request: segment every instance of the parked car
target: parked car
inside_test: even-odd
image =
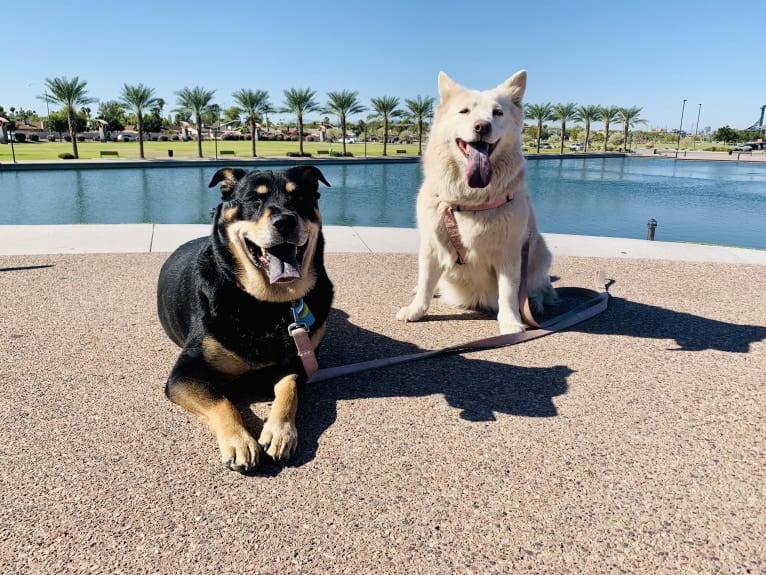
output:
[[[540,145],[540,149],[553,149],[552,145],[548,142],[541,142]]]
[[[732,149],[734,151],[746,152],[754,150],[762,150],[766,149],[766,145],[762,142],[744,142],[746,143],[739,144]]]
[[[569,146],[570,151],[582,151],[584,148],[583,144],[579,143],[574,143]]]
[[[117,140],[120,141],[127,142],[134,141],[136,138],[131,134],[121,134],[117,136]]]

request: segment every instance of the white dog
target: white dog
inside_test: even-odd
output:
[[[541,312],[545,303],[553,303],[558,299],[549,277],[551,254],[538,230],[525,183],[525,162],[521,149],[523,118],[522,100],[526,85],[526,71],[521,70],[491,91],[468,90],[457,84],[443,72],[439,73],[438,84],[440,102],[436,109],[430,136],[423,160],[424,178],[417,200],[417,219],[420,236],[418,282],[413,301],[398,312],[397,319],[404,321],[419,321],[426,313],[437,286],[443,301],[464,308],[496,311],[501,333],[515,333],[525,329],[519,312],[522,248],[529,241],[527,288],[532,311]]]

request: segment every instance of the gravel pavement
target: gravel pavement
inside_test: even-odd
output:
[[[559,257],[553,263],[558,285],[589,287],[593,271],[601,267],[614,282],[609,310],[574,329],[510,348],[428,360],[322,382],[303,389],[298,418],[300,441],[295,458],[286,465],[267,464],[253,477],[230,472],[220,465],[214,438],[200,422],[164,398],[163,384],[178,352],[156,320],[155,282],[166,253],[0,256],[0,434],[0,573],[194,574],[199,573],[416,574],[569,573],[766,573],[766,537],[766,313],[765,266],[635,259]],[[337,297],[319,362],[325,367],[458,343],[496,334],[495,320],[482,314],[460,312],[435,302],[427,321],[407,325],[394,321],[396,309],[409,301],[417,267],[414,254],[332,254],[326,259]],[[244,404],[257,416],[266,415],[267,401]]]

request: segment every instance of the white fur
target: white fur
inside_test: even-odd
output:
[[[526,85],[526,72],[521,70],[492,90],[482,91],[468,90],[457,84],[443,72],[438,75],[440,102],[436,109],[430,136],[424,156],[424,180],[417,199],[417,217],[420,239],[417,288],[413,301],[397,313],[397,320],[417,321],[425,315],[437,286],[444,301],[460,307],[496,311],[501,333],[515,333],[524,329],[518,307],[518,294],[521,270],[521,248],[529,237],[530,249],[527,283],[530,302],[534,311],[542,311],[543,303],[556,301],[556,295],[549,278],[551,255],[538,229],[524,179],[525,162],[521,149],[521,133],[523,126],[522,100]],[[485,188],[469,188],[465,173],[467,160],[455,140],[471,141],[477,138],[474,127],[477,121],[490,123],[491,128],[483,140],[496,145],[491,155],[492,178]],[[513,196],[513,201],[491,210],[454,212],[462,241],[467,249],[466,263],[456,264],[457,256],[447,234],[442,217],[449,204],[482,205],[509,194]]]

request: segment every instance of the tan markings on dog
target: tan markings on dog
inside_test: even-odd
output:
[[[293,192],[296,188],[297,190],[297,185],[293,182],[289,181],[285,183],[285,190],[288,192]]]
[[[298,436],[295,421],[298,404],[298,395],[297,374],[290,374],[281,379],[274,387],[275,398],[271,409],[259,438],[259,443],[273,459],[282,459],[291,455],[296,448]]]
[[[239,206],[235,206],[230,208],[224,209],[222,213],[222,218],[224,222],[230,222],[234,221],[236,217],[239,210]]]
[[[264,184],[260,184],[256,189],[256,193],[260,195],[267,195],[269,192],[269,187]]]
[[[307,294],[314,286],[316,282],[316,274],[313,268],[313,261],[321,226],[318,222],[306,222],[308,236],[301,265],[301,279],[289,283],[272,285],[269,281],[266,272],[253,264],[250,254],[244,243],[245,235],[256,239],[264,226],[263,222],[269,222],[268,213],[256,223],[242,221],[233,223],[227,227],[227,234],[231,251],[237,261],[237,280],[243,290],[260,300],[272,302],[287,302],[299,299]]]
[[[212,336],[208,336],[203,337],[202,344],[203,354],[206,360],[218,371],[229,376],[236,377],[250,371],[273,365],[273,363],[268,363],[253,365],[246,361],[237,354],[223,346],[219,341]]]
[[[219,399],[213,399],[203,383],[188,379],[176,383],[170,399],[175,403],[186,409],[205,422],[216,437],[218,444],[222,462],[240,466],[252,467],[258,464],[260,456],[260,447],[244,426],[241,415],[231,401],[225,398]]]

